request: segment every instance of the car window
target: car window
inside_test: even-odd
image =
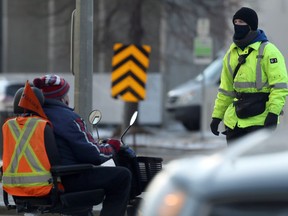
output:
[[[11,84],[7,86],[6,91],[6,95],[9,96],[15,97],[14,96],[16,92],[19,88],[24,87],[24,84]]]
[[[214,61],[201,73],[194,79],[198,81],[200,81],[199,82],[203,80],[203,73],[205,77],[205,79],[210,80],[216,80],[214,81],[219,82],[221,72],[222,68],[222,58],[220,57]]]

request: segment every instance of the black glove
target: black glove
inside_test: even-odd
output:
[[[218,127],[220,123],[222,120],[218,118],[212,118],[212,122],[210,124],[210,128],[213,134],[217,136],[219,135]]]
[[[275,128],[276,128],[276,127],[278,123],[278,115],[277,115],[273,113],[269,112],[266,118],[264,123],[264,127]]]
[[[127,156],[125,157],[131,158],[136,157],[136,154],[134,150],[128,146],[121,146],[120,149],[119,154],[122,154],[122,156]]]

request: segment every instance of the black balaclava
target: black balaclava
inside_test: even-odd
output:
[[[243,7],[237,11],[233,17],[234,33],[233,40],[236,44],[237,45],[241,47],[244,47],[250,43],[257,35],[258,21],[258,17],[256,12],[252,9],[245,7]],[[249,25],[235,25],[234,22],[235,19],[240,19],[247,23]]]

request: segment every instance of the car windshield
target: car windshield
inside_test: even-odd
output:
[[[222,58],[220,57],[214,61],[201,73],[195,78],[195,80],[201,82],[203,79],[203,73],[204,75],[206,80],[216,80],[220,78],[220,75],[222,67]]]
[[[249,156],[260,155],[278,153],[283,153],[288,151],[288,145],[286,141],[287,139],[286,127],[282,127],[284,128],[280,128],[276,131],[264,131],[266,130],[259,131],[254,134],[251,134],[251,136],[247,138],[250,140],[255,139],[254,144],[255,142],[255,145],[251,145],[247,150],[241,153],[241,156]],[[266,136],[267,134],[267,138],[263,141],[264,140],[260,141],[259,136],[264,137],[262,136]],[[275,141],[275,137],[277,137],[277,141]],[[273,132],[272,135],[269,133]]]

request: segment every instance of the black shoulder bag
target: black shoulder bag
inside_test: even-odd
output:
[[[236,114],[239,118],[246,118],[258,115],[264,112],[265,111],[265,107],[266,101],[268,101],[269,94],[267,93],[236,93],[237,101],[234,101],[234,103]],[[233,76],[233,81],[241,65],[245,63],[247,56],[254,50],[250,47],[248,53],[244,55],[240,55],[238,59],[238,64],[235,69]]]

